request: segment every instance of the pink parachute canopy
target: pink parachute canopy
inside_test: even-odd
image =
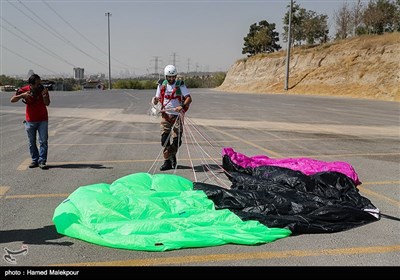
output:
[[[352,179],[355,185],[360,185],[361,183],[355,170],[349,163],[340,161],[330,162],[322,161],[309,158],[294,158],[272,159],[267,156],[263,155],[258,155],[251,157],[245,155],[234,151],[233,148],[227,147],[222,149],[222,156],[227,155],[236,164],[244,168],[253,168],[261,166],[275,166],[287,168],[293,170],[299,171],[307,175],[311,175],[320,172],[324,172],[328,171],[339,172],[347,176]]]

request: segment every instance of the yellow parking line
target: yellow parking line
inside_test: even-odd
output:
[[[27,194],[25,195],[13,195],[5,196],[5,199],[13,199],[30,198],[41,198],[58,197],[67,197],[70,195],[68,194]]]
[[[17,168],[17,170],[21,171],[26,170],[31,162],[31,159],[29,158],[25,159]]]
[[[156,159],[158,160],[150,159],[138,159],[130,160],[132,159],[128,159],[126,160],[97,160],[87,161],[65,162],[48,162],[48,165],[50,169],[55,165],[62,165],[77,164],[75,165],[82,164],[98,164],[117,163],[124,163],[145,162],[156,162],[154,161],[161,162],[165,160],[163,159]],[[30,159],[26,159],[25,161],[20,164],[17,168],[18,172],[19,171],[27,170],[30,163]],[[180,161],[200,161],[205,160],[202,158],[181,158]],[[209,158],[216,161],[220,160],[220,158]]]
[[[6,199],[11,199],[32,198],[37,198],[58,197],[67,197],[70,195],[66,193],[62,194],[36,194],[14,195],[10,195],[3,197]],[[362,192],[379,198],[388,202],[393,205],[397,206],[398,207],[400,206],[400,202],[380,194],[360,186],[356,187]],[[380,185],[385,184],[397,184],[400,182],[398,181],[383,181],[381,182],[366,182],[362,184],[365,185],[369,185],[376,184]],[[11,188],[7,186],[0,186],[0,196],[4,196],[6,192]],[[74,162],[68,163],[63,162],[65,163],[62,164],[74,164]],[[60,164],[62,163],[57,163]]]
[[[251,146],[266,152],[270,155],[274,156],[279,158],[283,156],[280,154],[264,148],[249,141],[245,140],[244,139],[218,129],[212,128],[214,127],[208,127],[211,129],[217,132],[228,136],[234,139],[238,140]]]
[[[145,142],[139,141],[141,142],[125,142],[117,143],[119,142],[101,143],[53,143],[49,145],[52,146],[88,146],[115,145],[152,145],[156,144],[158,145],[161,143],[158,141],[149,142]],[[215,143],[225,143],[229,141],[229,143],[235,142],[237,141],[229,140],[221,140],[219,141],[212,141]],[[196,143],[209,143],[206,141],[199,141]],[[188,145],[193,145],[193,143],[191,142],[187,142]]]
[[[143,162],[153,162],[155,161],[160,162],[164,161],[164,159],[160,159],[156,160],[152,159],[137,159],[131,160],[133,159],[128,159],[126,160],[97,160],[89,161],[69,162],[49,162],[48,165],[51,170],[51,165],[58,165],[79,164],[93,164],[114,163],[124,163]],[[180,158],[179,161],[190,161],[190,160],[194,161],[198,161],[205,160],[202,158],[190,158],[192,159],[186,158]],[[214,160],[218,160],[221,158],[209,158]]]
[[[335,158],[343,157],[347,157],[366,156],[385,156],[396,155],[400,155],[400,153],[362,153],[354,154],[348,153],[350,154],[338,154],[320,155],[297,155],[287,156],[290,157],[307,157],[316,158],[333,157],[337,157]]]
[[[264,252],[255,252],[231,254],[214,254],[174,257],[126,260],[99,262],[94,262],[63,264],[55,264],[55,266],[147,266],[170,265],[178,265],[188,263],[201,263],[199,262],[210,263],[228,261],[248,260],[265,259],[275,259],[299,257],[309,257],[333,255],[338,256],[344,255],[369,254],[380,254],[400,251],[400,245],[395,245],[391,246],[359,247],[331,249],[315,250],[299,250],[270,252],[272,251]]]
[[[369,195],[374,196],[387,202],[397,207],[400,207],[400,202],[385,196],[370,190],[360,186],[357,186],[357,187],[360,191]]]
[[[362,185],[389,185],[396,184],[400,185],[400,181],[382,181],[378,182],[370,182],[362,183]]]
[[[7,191],[8,191],[10,187],[8,186],[0,186],[0,197],[4,196]]]
[[[158,141],[156,142],[134,142],[116,143],[117,142],[109,143],[73,143],[69,144],[67,143],[55,144],[51,144],[51,146],[99,146],[104,145],[108,146],[113,145],[146,145],[159,144],[160,142]]]

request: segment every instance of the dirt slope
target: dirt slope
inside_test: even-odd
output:
[[[291,52],[289,84],[289,91],[284,91],[286,64],[286,50],[275,53],[255,56],[247,59],[242,59],[234,63],[228,72],[224,82],[217,90],[221,90],[233,92],[303,94],[334,95],[392,101],[400,101],[400,32],[381,35],[367,35],[340,41],[308,49],[296,47]]]

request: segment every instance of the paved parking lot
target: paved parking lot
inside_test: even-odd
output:
[[[153,91],[125,90],[66,92],[51,92],[49,132],[49,170],[27,169],[30,162],[26,137],[22,124],[24,117],[24,105],[9,103],[9,94],[1,93],[1,172],[0,193],[1,219],[0,242],[2,249],[17,251],[27,248],[27,253],[15,256],[16,264],[10,264],[3,258],[0,263],[4,268],[23,266],[87,266],[294,266],[399,266],[400,252],[399,219],[400,154],[399,103],[367,100],[310,96],[266,94],[258,95],[223,93],[207,89],[192,89],[193,103],[187,115],[186,123],[191,125],[194,138],[187,138],[181,149],[178,160],[179,168],[175,171],[168,171],[195,181],[209,180],[201,168],[204,160],[197,147],[203,147],[209,155],[207,162],[216,165],[221,164],[221,148],[230,147],[249,156],[263,154],[273,158],[308,157],[328,161],[346,161],[353,165],[361,180],[360,193],[369,199],[387,216],[376,222],[347,231],[331,234],[315,234],[295,236],[256,246],[229,245],[169,251],[161,253],[115,249],[92,244],[57,234],[51,219],[56,207],[78,187],[102,182],[109,183],[125,175],[140,172],[157,173],[161,164],[158,120],[148,115]]]

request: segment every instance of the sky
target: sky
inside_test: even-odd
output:
[[[244,39],[249,32],[250,26],[263,20],[276,24],[276,31],[281,35],[283,31],[283,19],[291,0],[274,1],[270,0],[258,1],[245,0],[237,1],[209,0],[191,0],[181,1],[161,0],[157,1],[111,0],[106,1],[94,0],[0,0],[0,75],[27,77],[29,69],[42,76],[56,76],[73,77],[73,68],[84,68],[85,75],[102,74],[108,75],[110,66],[112,78],[161,73],[166,64],[175,64],[178,72],[199,71],[227,71],[237,60],[247,56],[242,54]],[[351,4],[357,1],[341,0],[295,0],[300,7],[322,14],[328,15],[328,26],[333,34],[335,28],[333,16],[345,2]],[[281,36],[279,43],[285,50],[286,45]]]

